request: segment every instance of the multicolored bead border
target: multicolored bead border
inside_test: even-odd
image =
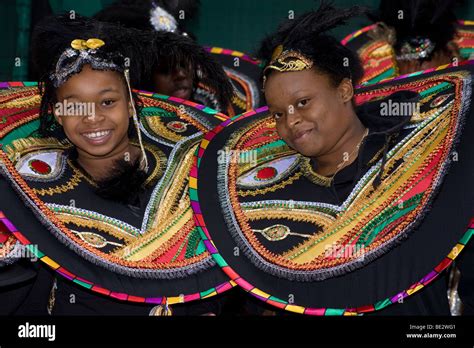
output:
[[[215,117],[221,121],[228,120],[229,116],[215,110],[206,106],[187,100],[176,97],[163,95],[156,93],[140,90],[133,90],[142,95],[168,101],[176,102],[195,108]],[[38,82],[30,82],[26,81],[22,82],[12,81],[14,82],[0,82],[0,89],[6,89],[14,87],[33,87],[38,85]]]
[[[432,281],[444,270],[450,266],[453,261],[464,247],[474,235],[474,218],[469,222],[467,231],[446,257],[428,274],[405,290],[398,293],[393,296],[369,305],[362,306],[355,308],[312,308],[291,304],[286,301],[271,295],[257,288],[245,280],[234,270],[229,266],[217,249],[210,235],[201,212],[200,204],[197,191],[198,187],[198,171],[200,163],[205,151],[211,140],[225,128],[238,120],[244,119],[266,110],[268,110],[268,107],[263,107],[258,109],[249,111],[225,121],[204,136],[199,147],[196,152],[193,165],[190,172],[189,183],[189,189],[191,204],[194,214],[195,223],[200,233],[204,243],[207,249],[211,254],[216,262],[233,282],[255,297],[265,302],[278,308],[297,313],[302,314],[318,316],[343,316],[357,315],[380,310],[390,305],[398,302],[418,291],[427,285]]]
[[[224,292],[234,287],[236,284],[231,281],[227,281],[205,291],[201,292],[178,296],[163,297],[143,297],[122,293],[114,292],[97,284],[91,282],[74,274],[46,255],[37,248],[37,245],[32,244],[14,225],[4,214],[1,210],[0,212],[0,224],[4,226],[7,232],[11,233],[18,241],[27,248],[30,253],[46,264],[60,275],[69,280],[87,289],[100,294],[123,301],[151,304],[165,304],[172,305],[180,303],[185,303],[211,297]]]
[[[233,56],[238,57],[255,65],[259,65],[259,67],[262,63],[261,61],[246,54],[242,52],[224,48],[218,47],[203,46],[204,50],[210,53],[215,54],[220,54]]]
[[[31,82],[27,81],[21,82],[14,81],[10,82],[0,82],[0,89],[5,89],[13,87],[27,87],[36,86],[39,84],[36,82]]]

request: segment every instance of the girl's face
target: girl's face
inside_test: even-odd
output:
[[[62,85],[56,91],[57,102],[55,110],[55,116],[68,138],[76,147],[80,156],[86,156],[94,159],[111,157],[128,146],[129,141],[128,136],[129,118],[132,113],[131,105],[129,101],[128,92],[123,79],[118,72],[94,70],[87,64],[81,72],[72,76]]]
[[[294,72],[271,72],[267,79],[265,86],[265,96],[270,112],[275,119],[277,130],[280,136],[291,148],[307,157],[316,157],[329,154],[336,146],[347,130],[352,126],[353,118],[349,116],[354,113],[351,101],[353,94],[353,89],[350,80],[344,79],[337,88],[332,84],[328,76],[317,72],[312,69]]]

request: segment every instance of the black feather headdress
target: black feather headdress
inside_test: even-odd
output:
[[[314,67],[319,70],[330,75],[334,83],[338,84],[343,78],[351,78],[354,84],[361,78],[363,72],[358,58],[355,54],[338,42],[335,38],[328,34],[330,30],[345,23],[349,18],[364,13],[364,9],[357,7],[353,7],[345,9],[337,9],[327,2],[322,2],[317,10],[308,12],[292,20],[288,20],[281,24],[276,32],[266,37],[262,42],[257,55],[268,62],[264,75],[268,74],[271,70],[286,71],[295,71]],[[297,67],[293,70],[285,70],[286,67]],[[291,52],[296,53],[293,58]]]

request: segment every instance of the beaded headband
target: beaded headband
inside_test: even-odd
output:
[[[141,161],[141,167],[148,171],[148,163],[141,135],[140,126],[136,109],[134,104],[130,80],[129,69],[121,67],[110,60],[106,60],[96,56],[97,50],[106,44],[102,39],[92,38],[87,40],[80,39],[76,39],[71,42],[71,48],[66,49],[61,55],[57,62],[55,72],[50,76],[56,89],[65,82],[71,75],[80,71],[84,65],[89,64],[95,70],[111,70],[123,73],[125,78],[132,108],[132,117],[137,133],[142,156]],[[119,57],[124,58],[120,53],[116,53]]]
[[[100,47],[104,46],[106,44],[102,39],[92,38],[87,40],[79,39],[75,39],[70,43],[71,48],[67,48],[60,56],[56,64],[55,71],[49,75],[55,88],[57,88],[63,84],[71,75],[79,72],[82,68],[82,66],[87,64],[96,70],[112,70],[122,72],[125,70],[111,60],[106,60],[95,55]]]

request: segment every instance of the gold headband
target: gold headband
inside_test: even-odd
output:
[[[297,51],[291,50],[283,50],[283,46],[279,44],[275,49],[272,55],[272,58],[269,64],[264,68],[263,73],[264,74],[263,81],[263,85],[265,85],[266,77],[266,72],[271,69],[281,72],[296,71],[300,71],[313,68],[313,61],[304,55]]]

